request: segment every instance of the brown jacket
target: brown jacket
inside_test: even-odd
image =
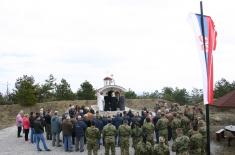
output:
[[[70,119],[65,119],[64,121],[63,119],[62,128],[63,136],[72,136],[73,126],[73,125]]]

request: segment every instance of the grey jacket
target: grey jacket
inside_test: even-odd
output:
[[[61,129],[61,123],[60,119],[57,115],[53,115],[55,116],[52,116],[51,121],[51,132],[54,133],[60,133]]]

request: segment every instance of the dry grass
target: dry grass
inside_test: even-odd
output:
[[[96,102],[95,100],[81,100],[79,101],[58,101],[42,103],[38,103],[35,105],[31,107],[23,107],[19,105],[1,105],[0,108],[0,129],[8,127],[14,125],[15,121],[15,118],[19,111],[22,110],[26,113],[30,113],[32,111],[38,112],[40,108],[55,110],[57,110],[62,113],[63,112],[69,107],[69,104],[76,105],[82,106],[81,105],[89,106],[97,103]]]

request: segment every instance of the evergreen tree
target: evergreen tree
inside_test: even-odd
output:
[[[222,79],[216,82],[214,92],[214,97],[217,98],[221,97],[230,92],[233,90],[235,90],[235,81],[234,81],[231,83],[225,79],[223,77]]]
[[[36,86],[34,84],[34,77],[32,76],[23,75],[23,77],[21,77],[16,80],[15,87],[17,89],[13,90],[15,91],[15,96],[16,102],[22,105],[26,106],[30,106],[36,104],[37,99],[36,98]]]
[[[64,79],[62,78],[61,82],[60,84],[56,84],[55,91],[55,96],[57,100],[71,100],[75,99],[75,96],[72,91],[70,87],[70,83],[69,85],[68,82]]]
[[[177,103],[184,104],[188,103],[189,100],[189,96],[187,90],[185,88],[181,89],[180,89],[176,87],[173,93],[173,101]]]
[[[83,82],[80,86],[80,88],[77,92],[77,96],[78,100],[92,100],[96,99],[95,92],[94,88],[93,88],[92,84],[91,84],[87,81]]]
[[[194,103],[198,103],[203,101],[203,93],[202,89],[193,88],[192,92],[191,93],[191,102]]]
[[[165,100],[172,101],[174,101],[174,95],[173,97],[174,89],[170,87],[164,87],[162,90],[161,94],[161,98]]]
[[[130,99],[136,99],[137,98],[137,94],[133,91],[130,89],[126,92],[125,93],[125,98]]]
[[[45,80],[45,83],[39,86],[38,87],[38,93],[39,93],[38,95],[40,102],[51,101],[55,99],[55,90],[56,84],[55,82],[56,80],[52,74],[50,74],[48,79]]]

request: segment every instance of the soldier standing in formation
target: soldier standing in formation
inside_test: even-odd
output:
[[[183,134],[186,135],[187,135],[190,128],[190,122],[189,118],[182,114],[184,113],[180,111],[179,113],[181,120],[181,126],[183,130]]]
[[[134,122],[133,129],[131,131],[132,140],[133,144],[133,148],[135,149],[136,152],[136,147],[139,142],[141,141],[142,137],[142,128],[141,128],[139,123],[137,121],[135,124]]]
[[[164,137],[159,137],[159,144],[155,144],[153,150],[153,155],[170,155],[169,146],[165,144],[165,140]]]
[[[151,143],[147,141],[147,135],[145,134],[143,134],[143,138],[142,139],[137,145],[135,154],[138,155],[151,155],[152,153],[152,147]]]
[[[151,121],[150,123],[150,118],[148,116],[146,119],[146,124],[145,122],[142,128],[142,130],[145,134],[146,133],[147,142],[148,140],[153,146],[154,142],[154,138],[153,140],[154,132],[154,125],[153,125]]]
[[[189,155],[189,143],[190,141],[188,136],[183,135],[183,132],[181,128],[178,128],[176,131],[177,137],[173,143],[172,147],[172,151],[176,152],[176,155]]]
[[[118,129],[119,133],[120,140],[121,154],[122,155],[129,155],[129,138],[131,134],[131,129],[129,125],[128,126],[128,122],[129,121],[125,120],[123,121],[123,125],[120,125]]]
[[[157,128],[159,132],[159,136],[165,137],[163,138],[167,141],[165,142],[168,143],[167,139],[168,141],[168,130],[169,122],[167,118],[166,118],[164,113],[162,111],[161,116],[161,117],[158,121],[156,125],[156,129]]]
[[[176,130],[177,128],[181,128],[181,120],[179,118],[178,114],[176,113],[173,114],[174,117],[171,123],[172,132],[172,136],[173,140],[175,140],[177,136],[176,135]]]
[[[104,125],[103,131],[103,134],[105,146],[105,155],[109,155],[110,150],[111,148],[111,154],[114,155],[115,155],[115,137],[117,133],[117,131],[114,125],[111,124],[111,118],[108,119],[108,123],[105,127]]]
[[[203,152],[202,151],[203,138],[201,133],[199,133],[197,126],[196,124],[195,126],[193,126],[192,136],[190,138],[190,155],[199,155]]]
[[[98,150],[99,146],[98,141],[100,138],[100,134],[99,129],[95,127],[95,125],[94,121],[91,121],[91,126],[87,128],[86,133],[87,141],[87,145],[88,155],[92,155],[92,151],[93,151],[93,155],[97,155]]]

